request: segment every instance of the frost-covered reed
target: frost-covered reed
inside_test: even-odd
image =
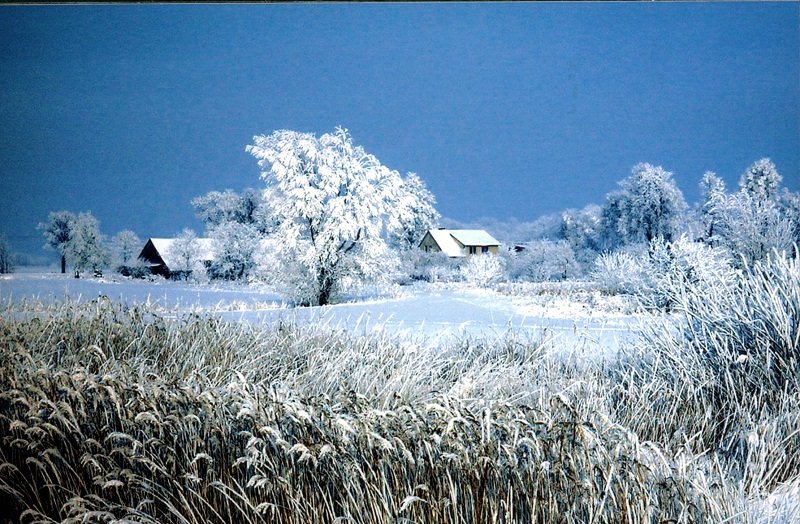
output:
[[[718,295],[677,297],[675,309],[684,315],[677,324],[660,325],[617,362],[581,366],[559,359],[544,342],[506,337],[490,340],[466,339],[443,349],[394,340],[377,332],[365,337],[321,327],[281,325],[263,328],[192,314],[173,321],[136,306],[128,308],[103,300],[55,305],[9,304],[0,316],[0,505],[15,522],[353,522],[362,523],[459,522],[787,522],[798,516],[796,504],[774,515],[755,502],[768,494],[796,486],[800,477],[800,411],[798,380],[798,308],[800,293],[797,259],[780,258],[747,272],[738,286]]]

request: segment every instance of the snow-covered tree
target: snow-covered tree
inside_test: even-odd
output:
[[[582,272],[581,264],[576,260],[575,254],[569,242],[565,241],[540,240],[527,243],[524,251],[508,254],[506,264],[509,280],[531,281],[535,282],[563,280],[574,277]]]
[[[739,184],[742,192],[746,193],[756,200],[776,200],[782,178],[778,172],[776,167],[769,158],[763,158],[751,164],[741,177]]]
[[[785,216],[778,204],[772,200],[765,200],[747,191],[740,191],[726,196],[718,205],[717,212],[721,218],[719,244],[726,247],[737,256],[735,260],[749,266],[756,261],[762,260],[774,250],[781,251],[791,251],[793,224],[789,218]]]
[[[218,225],[223,222],[236,220],[239,214],[240,202],[239,195],[227,188],[225,191],[212,191],[204,195],[193,198],[191,204],[195,211],[195,215],[208,227],[212,227]]]
[[[74,213],[67,211],[57,211],[49,213],[48,221],[38,225],[38,229],[42,230],[46,241],[45,248],[56,250],[60,254],[61,268],[61,274],[66,272],[67,253],[72,234],[73,227],[76,217]]]
[[[615,191],[606,195],[606,202],[601,209],[599,232],[597,242],[598,248],[602,251],[612,251],[626,244],[626,240],[625,232],[621,226],[623,222],[623,218],[627,212],[627,205],[628,199],[624,193],[620,191]]]
[[[229,280],[237,280],[246,278],[254,267],[256,262],[256,256],[259,245],[260,236],[256,228],[252,225],[236,222],[223,222],[211,231],[211,237],[215,243],[215,254],[208,272],[210,278]]]
[[[422,238],[428,230],[436,226],[441,217],[435,208],[436,201],[434,195],[430,192],[422,179],[414,173],[409,173],[403,178],[400,190],[399,199],[396,212],[392,214],[397,220],[396,234],[392,238],[392,243],[402,250],[406,251],[417,247]]]
[[[175,259],[175,267],[169,267],[170,271],[178,275],[182,275],[186,280],[198,266],[201,253],[201,249],[195,232],[189,228],[185,228],[182,232],[173,242],[169,249],[169,255]]]
[[[762,260],[774,250],[791,252],[796,238],[796,222],[792,215],[792,197],[786,198],[779,194],[781,178],[773,163],[765,158],[753,163],[741,177],[738,192],[727,194],[722,180],[710,173],[706,173],[701,184],[704,195],[704,202],[700,212],[704,227],[703,241],[711,247],[721,246],[729,249],[736,265],[750,265],[757,261]]]
[[[703,198],[703,203],[700,209],[700,217],[703,227],[702,238],[705,243],[712,247],[717,244],[718,237],[723,227],[724,218],[720,216],[720,211],[725,198],[725,185],[723,180],[711,171],[705,172],[701,181],[701,191]]]
[[[114,258],[117,265],[121,268],[126,268],[132,264],[135,260],[142,247],[142,242],[135,232],[128,230],[123,230],[112,237],[111,242]]]
[[[682,194],[675,184],[671,173],[659,166],[655,166],[645,163],[640,163],[633,167],[631,174],[628,178],[620,182],[621,189],[609,195],[603,212],[604,228],[610,244],[647,243],[656,238],[662,238],[668,241],[679,231],[681,217],[687,206]]]
[[[800,245],[800,193],[790,192],[785,188],[781,195],[780,202],[784,217],[792,224],[791,228],[792,232],[793,251],[796,252]]]
[[[110,254],[103,242],[103,237],[100,232],[98,220],[89,212],[82,212],[77,215],[72,223],[70,239],[67,245],[66,256],[67,260],[73,264],[76,278],[80,276],[81,272],[90,268],[96,272],[109,264]]]
[[[339,128],[316,139],[313,134],[282,130],[266,135],[256,136],[246,150],[257,159],[267,186],[263,196],[277,227],[275,234],[280,241],[282,254],[280,258],[287,278],[293,285],[300,301],[315,304],[327,304],[332,300],[342,279],[355,274],[366,279],[380,275],[388,262],[394,262],[385,238],[399,224],[389,217],[397,211],[402,181],[399,173],[384,166],[376,158],[354,143],[346,129]]]
[[[265,215],[265,207],[261,191],[251,188],[246,188],[240,195],[240,205],[239,222],[241,223],[254,225],[260,229],[264,226],[260,217]]]
[[[203,222],[209,230],[221,224],[228,222],[234,222],[244,224],[258,224],[262,199],[260,193],[254,189],[248,187],[240,195],[229,189],[222,191],[212,191],[204,195],[192,199],[191,203],[195,211],[196,216]]]
[[[7,239],[4,235],[0,235],[0,274],[10,273],[12,270],[11,252],[9,244]]]
[[[595,205],[589,205],[580,210],[566,210],[561,215],[558,238],[569,244],[576,260],[586,269],[593,263],[600,249],[599,239],[601,230],[602,207]]]

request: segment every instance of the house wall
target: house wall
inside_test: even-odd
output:
[[[434,240],[431,235],[426,233],[421,242],[419,246],[422,251],[431,252],[437,252],[441,251],[438,245]]]
[[[470,246],[462,244],[458,239],[455,239],[456,243],[460,246],[462,256],[470,256]],[[497,255],[499,251],[499,246],[488,246],[489,253]],[[476,254],[483,254],[482,250],[483,246],[474,246],[475,248]]]
[[[147,262],[150,266],[151,273],[164,276],[169,277],[170,272],[159,253],[153,244],[151,240],[148,240],[138,257],[139,258]]]
[[[497,255],[499,251],[499,246],[488,246],[488,252],[491,254]],[[462,250],[466,256],[473,256],[470,252],[470,246],[465,246]],[[475,246],[475,255],[483,254],[483,246]]]

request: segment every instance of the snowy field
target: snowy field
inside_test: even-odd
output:
[[[279,293],[264,287],[231,284],[209,285],[161,280],[151,282],[114,276],[76,279],[66,275],[44,271],[29,271],[0,276],[0,299],[4,303],[11,301],[38,300],[46,303],[66,299],[89,301],[102,295],[129,304],[146,304],[167,315],[192,312],[213,313],[227,320],[273,324],[278,322],[299,324],[316,323],[360,333],[381,330],[400,337],[410,337],[434,343],[469,337],[481,339],[510,336],[535,339],[547,338],[562,350],[583,355],[607,354],[634,337],[639,330],[642,318],[610,303],[612,299],[605,297],[603,303],[575,301],[561,296],[509,296],[493,290],[471,288],[461,284],[403,286],[391,297],[370,297],[330,306],[318,307],[288,307]]]

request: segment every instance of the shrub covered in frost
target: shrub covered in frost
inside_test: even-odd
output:
[[[500,282],[504,277],[504,264],[503,259],[498,256],[489,254],[491,255],[475,255],[468,257],[467,261],[461,266],[460,271],[462,277],[464,281],[472,285],[483,287]]]
[[[452,282],[460,279],[459,267],[460,261],[449,257],[444,252],[419,252],[413,260],[413,269],[411,269],[411,276],[412,280],[420,280],[430,282]]]
[[[601,254],[595,261],[594,269],[592,273],[593,278],[605,292],[616,294],[622,293],[629,294],[635,294],[642,293],[651,288],[650,274],[645,254],[628,249]]]
[[[735,284],[737,272],[733,269],[729,252],[723,248],[713,248],[704,244],[688,240],[684,235],[674,242],[666,242],[660,238],[654,240],[646,247],[640,244],[638,249],[631,245],[626,250],[603,254],[596,259],[593,277],[606,292],[635,295],[645,307],[670,310],[679,301],[682,295],[703,293],[710,287],[717,289],[727,289]]]
[[[737,273],[732,267],[729,252],[722,248],[713,248],[701,243],[691,241],[682,235],[676,242],[665,242],[659,239],[651,243],[648,260],[649,280],[653,285],[649,293],[640,292],[641,298],[647,305],[666,309],[670,309],[681,301],[683,295],[691,294],[704,296],[711,290],[726,290],[735,285]]]

